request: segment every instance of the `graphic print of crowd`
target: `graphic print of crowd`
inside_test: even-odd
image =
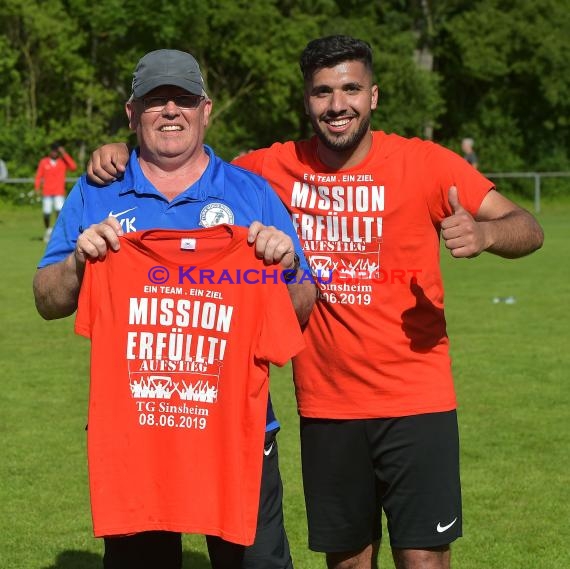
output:
[[[159,375],[141,375],[140,371],[129,371],[130,386],[132,397],[136,399],[161,399],[170,400],[174,394],[177,394],[180,400],[208,403],[213,403],[217,400],[221,362],[217,361],[213,366],[209,366],[209,371],[215,372],[210,374],[192,374],[192,380],[185,374]],[[185,379],[178,379],[175,375],[183,375]],[[217,373],[212,369],[217,367]],[[200,380],[195,376],[201,376]]]

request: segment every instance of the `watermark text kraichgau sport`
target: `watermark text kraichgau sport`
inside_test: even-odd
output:
[[[351,284],[365,281],[369,284],[408,284],[413,277],[417,279],[422,269],[393,269],[387,270],[380,268],[372,274],[361,275],[357,272],[350,274],[339,271],[315,271],[272,268],[256,269],[225,269],[217,271],[205,268],[178,266],[175,271],[161,265],[157,265],[150,268],[148,272],[148,280],[154,284],[179,284],[208,285],[231,284],[276,284],[280,282],[287,284],[298,284],[309,283],[317,285],[325,285],[337,282]]]

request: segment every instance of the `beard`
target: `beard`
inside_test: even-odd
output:
[[[339,136],[334,136],[322,129],[319,123],[316,119],[310,119],[315,133],[320,141],[327,149],[338,152],[344,152],[352,150],[356,148],[369,131],[370,125],[370,115],[361,121],[357,130],[353,133]]]

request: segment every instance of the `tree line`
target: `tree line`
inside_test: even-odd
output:
[[[267,145],[275,141],[309,136],[312,131],[304,113],[298,57],[310,38],[339,33],[360,37],[372,45],[375,56],[375,74],[380,90],[379,108],[373,116],[373,127],[402,135],[429,137],[458,151],[461,137],[473,137],[483,171],[570,170],[570,44],[566,38],[570,25],[570,0],[100,0],[3,0],[0,6],[0,157],[7,163],[11,177],[33,175],[38,161],[54,140],[60,140],[83,168],[92,149],[107,141],[129,139],[124,110],[134,66],[143,53],[160,48],[175,48],[193,53],[200,62],[215,110],[206,140],[227,160],[242,151]]]

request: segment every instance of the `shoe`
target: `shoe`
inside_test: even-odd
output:
[[[49,242],[52,232],[52,228],[50,227],[48,228],[47,228],[44,234],[43,240],[45,243]]]

